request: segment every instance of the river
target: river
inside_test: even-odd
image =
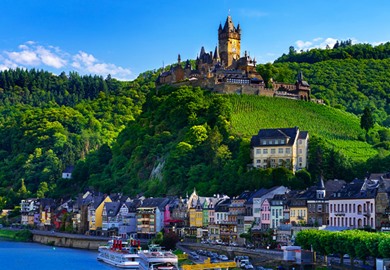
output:
[[[112,270],[117,269],[107,265],[96,260],[97,255],[97,251],[91,251],[67,248],[55,247],[34,243],[13,242],[2,239],[0,239],[0,269],[9,270],[20,270],[24,269],[33,270],[50,270],[59,270],[63,269],[72,270],[89,270],[108,269]]]

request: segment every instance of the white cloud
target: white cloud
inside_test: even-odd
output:
[[[14,52],[5,52],[8,57],[9,60],[15,63],[23,65],[28,65],[32,66],[41,64],[40,63],[40,60],[35,52],[31,51],[27,49],[22,50],[24,51]]]
[[[309,41],[305,41],[299,40],[295,42],[296,46],[296,49],[298,52],[302,50],[304,51],[309,50],[316,48],[318,48],[325,49],[328,45],[331,49],[337,41],[338,40],[348,40],[346,39],[336,39],[331,37],[325,38],[318,37]],[[355,38],[351,38],[352,42],[352,44],[355,44],[359,42]]]
[[[111,74],[112,77],[119,79],[125,80],[133,75],[130,70],[125,68],[108,63],[103,63],[99,61],[92,55],[82,51],[79,51],[79,53],[73,56],[72,66],[78,70],[85,70],[91,73],[101,75],[106,75]]]
[[[0,51],[0,70],[13,69],[18,67],[25,68],[35,68],[52,69],[51,71],[59,73],[65,71],[75,70],[82,74],[94,74],[104,76],[111,74],[112,77],[123,80],[132,80],[132,73],[129,69],[100,61],[91,54],[81,51],[74,55],[63,51],[59,47],[51,46],[43,46],[34,41],[27,41],[27,42],[18,46],[18,50],[12,51]]]
[[[309,48],[310,48],[313,43],[309,41],[305,41],[299,40],[294,43],[297,45],[297,49],[300,51],[301,50],[305,50]]]

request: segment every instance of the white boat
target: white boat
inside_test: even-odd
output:
[[[140,269],[143,270],[178,270],[178,257],[170,251],[165,251],[158,245],[149,245],[149,249],[139,252],[140,262]]]
[[[140,269],[140,258],[138,254],[139,245],[139,241],[131,240],[130,243],[127,241],[123,241],[117,238],[108,241],[108,245],[100,246],[98,250],[99,252],[97,259],[98,260],[116,267],[126,269]]]

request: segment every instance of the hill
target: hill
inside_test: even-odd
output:
[[[217,193],[237,194],[243,190],[282,184],[295,188],[302,188],[315,182],[321,172],[325,178],[337,178],[350,180],[365,173],[367,169],[365,162],[378,154],[378,150],[366,142],[363,130],[359,126],[359,118],[350,113],[327,106],[301,101],[254,96],[218,95],[196,88],[185,86],[178,88],[166,86],[156,92],[152,91],[148,96],[141,115],[122,132],[113,147],[111,161],[103,169],[99,161],[99,153],[86,159],[75,170],[74,186],[94,186],[104,191],[124,191],[130,194],[137,194],[144,191],[146,195],[180,194],[184,195],[195,187],[201,194],[210,195]],[[294,175],[283,168],[261,170],[246,170],[250,160],[249,139],[261,128],[273,128],[298,126],[303,130],[308,130],[311,135],[309,170],[312,177],[304,172]],[[380,130],[379,126],[373,132]]]
[[[232,132],[243,137],[249,138],[257,133],[260,128],[272,128],[298,126],[302,130],[309,130],[310,136],[319,138],[338,151],[354,162],[362,162],[376,155],[377,151],[371,145],[364,141],[364,132],[360,127],[360,120],[357,116],[347,112],[327,106],[308,102],[304,102],[287,99],[251,96],[228,96],[233,105],[232,122]]]

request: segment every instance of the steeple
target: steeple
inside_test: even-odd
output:
[[[214,56],[214,60],[219,61],[219,59],[220,59],[218,46],[215,47]]]
[[[179,53],[178,55],[178,64],[182,63],[181,62],[181,57]]]
[[[200,53],[200,58],[203,58],[201,57],[205,54],[205,50],[203,46],[202,47]]]
[[[326,191],[324,181],[322,176],[321,175],[320,180],[317,186],[316,191],[316,198],[319,199],[324,199],[326,195]]]
[[[228,15],[226,20],[225,23],[224,28],[223,26],[223,31],[234,32],[236,30],[233,23],[232,19],[230,15]]]

